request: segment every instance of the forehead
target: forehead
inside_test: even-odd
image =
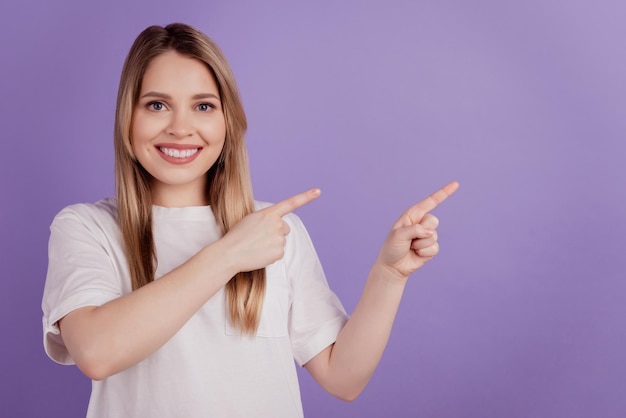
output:
[[[170,50],[154,58],[147,67],[142,80],[141,92],[155,91],[172,95],[194,95],[200,93],[212,93],[217,95],[218,91],[218,87],[212,72],[208,69],[206,64],[201,61],[191,57],[183,55],[175,51]]]

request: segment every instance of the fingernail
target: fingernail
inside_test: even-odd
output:
[[[433,235],[434,234],[434,230],[427,228],[425,230],[425,234],[429,235]]]

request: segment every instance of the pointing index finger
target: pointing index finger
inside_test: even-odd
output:
[[[459,182],[453,181],[423,200],[416,204],[407,211],[407,215],[412,223],[419,223],[425,214],[431,211],[454,193],[459,187]]]
[[[264,209],[269,212],[275,213],[282,217],[317,198],[321,194],[321,190],[318,188],[314,188],[307,191],[293,196]]]

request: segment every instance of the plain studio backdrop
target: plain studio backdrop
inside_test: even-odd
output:
[[[249,120],[248,144],[256,199],[274,202],[316,185],[324,191],[320,199],[297,211],[310,231],[331,285],[350,312],[355,307],[368,271],[391,224],[404,209],[453,179],[461,182],[461,190],[433,212],[440,217],[441,254],[410,278],[387,350],[368,387],[354,403],[342,403],[323,392],[305,372],[300,373],[305,414],[309,417],[626,417],[626,218],[626,172],[624,168],[626,120],[626,3],[620,0],[438,1],[102,1],[3,1],[0,7],[0,137],[1,220],[0,225],[0,417],[81,417],[85,414],[91,383],[75,368],[56,365],[43,353],[40,302],[46,273],[48,228],[53,216],[67,204],[92,201],[114,194],[112,130],[116,91],[123,60],[134,38],[148,25],[182,21],[202,29],[223,48],[235,72]]]

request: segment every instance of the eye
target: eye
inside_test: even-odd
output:
[[[210,110],[216,108],[214,107],[216,106],[211,103],[205,102],[206,103],[201,103],[197,105],[197,109],[202,112],[206,112]]]
[[[165,107],[163,103],[162,102],[154,101],[153,102],[149,102],[147,105],[148,109],[155,111],[162,111]]]

